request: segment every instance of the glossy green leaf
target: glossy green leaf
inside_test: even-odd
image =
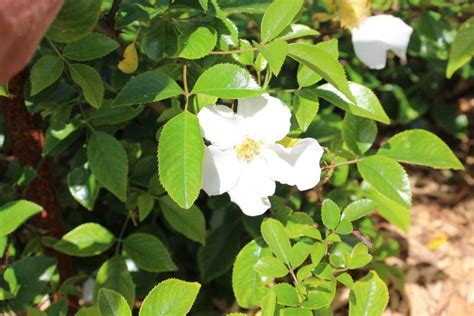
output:
[[[195,115],[187,111],[184,111],[166,123],[159,138],[158,151],[159,173],[160,181],[172,199],[182,208],[189,209],[197,198],[201,189],[202,183],[202,164],[204,153],[204,143],[202,138],[198,120]]]
[[[337,58],[321,48],[316,46],[299,43],[289,44],[289,56],[308,67],[319,74],[323,78],[338,89],[345,97],[354,102],[356,101],[349,87],[347,79],[343,68],[337,59]]]
[[[179,85],[169,76],[158,70],[149,71],[136,76],[129,81],[127,83],[119,93],[114,101],[113,106],[121,106],[148,103],[158,101],[176,96],[182,94],[183,91]]]
[[[2,223],[0,226],[0,236],[4,236],[9,234],[16,230],[20,226],[30,217],[42,211],[42,207],[32,202],[25,200],[19,200],[10,202],[0,207],[0,223]]]
[[[313,29],[306,25],[302,24],[292,24],[284,30],[280,35],[278,38],[286,41],[302,37],[309,36],[315,36],[320,34],[319,32]]]
[[[273,289],[275,291],[277,298],[277,303],[281,305],[288,306],[296,306],[300,305],[299,295],[296,289],[291,285],[287,283],[280,283],[274,286]]]
[[[208,282],[226,273],[231,267],[240,249],[240,241],[241,227],[238,222],[233,222],[231,223],[227,223],[212,231],[209,235],[204,246],[199,249],[198,256],[198,265],[201,276],[204,281]]]
[[[199,283],[193,282],[187,282],[176,279],[170,279],[163,281],[153,288],[144,300],[139,312],[139,316],[156,316],[179,315],[187,315],[191,308],[196,298],[201,286]]]
[[[33,66],[31,70],[31,74],[30,78],[31,82],[31,95],[34,95],[40,92],[54,83],[58,80],[63,72],[64,68],[64,61],[55,56],[51,55],[45,55],[38,60]]]
[[[102,0],[84,0],[80,1],[74,0],[65,0],[62,8],[55,20],[48,30],[47,37],[54,41],[64,43],[73,42],[82,38],[89,34],[96,25],[101,11]]]
[[[276,299],[277,299],[275,291],[272,288],[265,296],[262,300],[261,305],[262,310],[261,315],[264,316],[274,316],[276,307]]]
[[[259,52],[264,56],[268,63],[273,74],[276,76],[278,75],[282,67],[286,57],[288,53],[288,44],[283,40],[276,40],[264,45],[256,43],[256,46]]]
[[[327,250],[328,247],[326,243],[316,243],[313,247],[310,254],[311,259],[313,264],[316,265],[320,263],[323,258],[326,254]]]
[[[77,61],[86,61],[95,59],[103,57],[107,55],[118,48],[119,44],[114,40],[102,34],[98,33],[92,33],[77,41],[67,44],[64,49],[63,54],[65,58]]]
[[[102,316],[102,315],[98,307],[90,306],[92,307],[84,307],[80,308],[78,312],[74,315],[77,316]]]
[[[270,250],[266,247],[261,239],[257,239],[250,242],[240,251],[235,260],[232,275],[232,285],[233,291],[239,306],[246,308],[254,308],[260,304],[260,302],[267,292],[269,290],[264,285],[258,272],[253,269],[259,260],[270,255]]]
[[[50,282],[51,282],[56,269],[56,264],[55,259],[50,257],[37,256],[35,257],[25,257],[10,263],[3,273],[3,279],[9,287],[9,292],[16,297],[9,299],[7,303],[9,308],[15,312],[14,314],[20,314],[28,307],[32,306],[35,302],[36,298],[46,295],[50,292]]]
[[[322,80],[321,76],[311,68],[304,65],[300,63],[298,67],[297,74],[297,80],[300,87],[301,88],[310,86]],[[320,48],[336,58],[339,58],[338,42],[337,38],[329,40],[317,43],[314,47]]]
[[[85,257],[95,256],[104,252],[110,248],[115,242],[115,238],[113,234],[101,225],[94,223],[86,223],[78,226],[64,235],[59,241],[54,244],[54,249],[61,252],[72,256]]]
[[[304,0],[294,0],[290,1],[284,0],[275,0],[266,10],[261,23],[261,36],[262,42],[268,42],[279,35],[292,21],[296,16],[301,9],[304,3]]]
[[[290,262],[293,269],[297,268],[298,267],[304,263],[310,254],[313,248],[314,244],[310,243],[306,241],[299,241],[292,247],[291,252]]]
[[[290,241],[286,233],[284,226],[276,219],[269,218],[264,220],[261,226],[261,231],[263,238],[277,258],[284,262],[286,265],[290,267],[291,247]]]
[[[218,3],[224,13],[230,14],[231,13],[240,13],[244,12],[251,13],[256,13],[260,14],[264,13],[267,8],[271,4],[272,0],[241,0],[237,1],[233,0],[218,0]],[[209,0],[212,1],[214,0]]]
[[[162,59],[166,57],[170,57],[175,55],[178,49],[177,42],[178,33],[174,25],[174,24],[159,20],[154,23],[152,23],[151,27],[146,29],[142,31],[144,34],[142,42],[142,46],[145,54],[150,58],[156,60]]]
[[[177,268],[172,259],[168,251],[161,241],[153,235],[144,233],[134,233],[126,238],[123,242],[123,248],[128,256],[135,262],[138,267],[146,271],[153,272],[175,271]]]
[[[232,64],[218,64],[211,67],[202,73],[197,80],[192,90],[192,94],[204,94],[224,98],[241,98],[251,96],[259,95],[263,93],[262,89],[255,81],[247,70],[236,65]]]
[[[351,289],[349,301],[349,315],[352,316],[381,315],[387,306],[389,297],[387,286],[374,271],[370,271],[366,276],[354,283],[353,289]]]
[[[198,59],[203,57],[209,54],[214,48],[217,42],[217,34],[216,30],[211,27],[207,26],[190,26],[185,28],[181,28],[182,34],[179,36],[178,41],[179,52],[178,56],[182,58],[189,59]]]
[[[367,181],[373,188],[391,200],[406,207],[410,207],[411,203],[411,191],[408,176],[402,166],[401,166],[395,161],[385,156],[375,155],[363,159],[356,164],[363,179]]]
[[[314,268],[313,272],[318,278],[326,280],[331,280],[334,278],[333,273],[333,269],[330,264],[329,264],[325,262],[321,262]]]
[[[89,210],[93,210],[95,202],[98,196],[99,190],[99,185],[97,182],[95,176],[91,172],[87,165],[83,165],[75,168],[70,171],[68,175],[67,180],[69,191],[76,201],[80,203],[84,207]]]
[[[340,219],[340,209],[337,204],[335,204],[332,200],[328,199],[326,199],[323,203],[321,211],[321,216],[323,223],[327,228],[331,229],[335,229]]]
[[[344,235],[351,234],[353,230],[353,226],[351,222],[345,219],[340,221],[335,230],[336,233],[342,235]]]
[[[159,200],[161,211],[169,225],[174,229],[188,238],[204,245],[206,236],[206,225],[204,216],[200,209],[195,205],[193,205],[187,210],[180,207],[168,196],[164,196]]]
[[[126,300],[130,307],[134,307],[135,295],[135,285],[126,263],[124,258],[118,254],[103,263],[97,274],[96,281],[96,285],[94,289],[94,294],[95,302],[97,302],[100,289],[110,289],[122,295]]]
[[[376,95],[368,88],[362,85],[356,83],[350,82],[349,85],[350,90],[354,98],[354,101],[349,99],[335,88],[333,85],[327,84],[318,87],[315,91],[318,95],[320,97],[324,99],[338,107],[355,115],[375,120],[386,124],[390,124],[390,120],[386,114]]]
[[[312,311],[303,309],[298,307],[292,307],[288,308],[285,308],[280,310],[280,315],[283,316],[313,316],[313,315]]]
[[[107,125],[113,125],[132,120],[134,118],[140,114],[144,110],[144,106],[142,105],[134,107],[133,106],[129,106],[111,107],[110,101],[107,105],[104,103],[101,108],[89,114],[89,122],[94,125],[98,126]]]
[[[294,104],[294,113],[298,123],[302,131],[306,131],[311,123],[317,115],[319,108],[319,100],[317,94],[310,90],[300,90],[295,93]]]
[[[353,287],[354,282],[351,275],[349,273],[345,272],[343,273],[342,273],[337,276],[336,277],[337,281],[344,285],[345,286],[350,289]]]
[[[120,199],[122,201],[126,200],[127,191],[128,159],[126,153],[121,143],[111,135],[103,132],[93,132],[89,140],[87,146],[87,156],[90,168],[92,172],[95,176],[98,182]]]
[[[101,315],[114,316],[131,316],[132,314],[129,306],[127,302],[124,297],[120,294],[112,290],[108,289],[100,289],[98,297],[98,305]]]
[[[367,265],[372,260],[372,256],[368,253],[368,248],[364,243],[360,242],[352,249],[348,264],[348,268],[351,269],[358,269],[363,267]]]
[[[377,133],[377,127],[374,121],[347,113],[346,114],[343,122],[342,135],[345,143],[350,150],[357,155],[360,155],[366,152],[372,145],[376,137]]]
[[[474,54],[474,17],[472,17],[466,21],[462,24],[457,32],[453,42],[452,41],[448,64],[446,71],[446,77],[450,78],[456,70],[460,68],[465,64],[469,62]]]
[[[267,276],[273,278],[280,278],[286,276],[288,273],[288,269],[282,261],[274,257],[270,256],[266,256],[259,259],[256,263],[254,267],[255,271],[259,272],[263,276]]]
[[[324,280],[316,278],[311,278],[306,281],[307,286],[307,295],[305,300],[303,301],[302,306],[305,309],[320,309],[330,305],[335,296],[336,287],[336,283],[335,279],[331,281]]]
[[[353,221],[361,218],[369,214],[377,207],[377,203],[371,200],[367,199],[363,199],[352,202],[348,205],[346,207],[342,213],[341,220],[347,220],[352,222]]]
[[[153,197],[150,194],[146,193],[138,196],[137,202],[140,222],[141,222],[147,218],[150,213],[153,209],[155,201]]]
[[[438,169],[464,169],[463,165],[451,150],[439,137],[432,133],[424,130],[417,129],[401,132],[390,138],[378,152],[378,154],[389,157],[400,162],[423,165]]]
[[[97,109],[101,107],[104,94],[104,86],[101,78],[98,72],[93,68],[87,65],[83,64],[70,64],[69,67],[70,73],[73,80],[81,89],[85,99],[91,106]]]

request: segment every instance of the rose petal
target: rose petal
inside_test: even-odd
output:
[[[227,149],[239,144],[244,140],[244,136],[240,131],[240,126],[242,122],[241,118],[237,115],[228,107],[221,105],[213,105],[215,106],[203,107],[198,114],[199,122],[203,136],[214,145],[222,149]]]

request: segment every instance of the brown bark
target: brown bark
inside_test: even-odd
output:
[[[51,162],[49,158],[43,159],[41,155],[44,142],[44,135],[39,126],[39,117],[34,116],[27,111],[23,94],[23,87],[24,83],[27,78],[27,72],[23,71],[11,79],[9,83],[9,90],[12,96],[11,98],[0,97],[0,105],[3,109],[5,119],[5,123],[11,142],[11,146],[13,154],[23,166],[31,166],[35,168],[37,172],[37,176],[27,187],[22,194],[23,198],[39,204],[44,208],[40,214],[32,219],[32,223],[39,229],[46,230],[48,235],[55,238],[61,238],[64,232],[63,220],[58,201],[53,180],[51,176]],[[70,257],[47,248],[46,253],[57,258],[58,269],[60,276],[62,282],[72,275],[72,263]]]

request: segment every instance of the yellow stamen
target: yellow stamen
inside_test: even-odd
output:
[[[238,158],[242,160],[248,161],[254,158],[259,155],[260,155],[260,148],[261,144],[258,142],[251,139],[245,139],[244,142],[237,146],[235,148],[236,153]]]

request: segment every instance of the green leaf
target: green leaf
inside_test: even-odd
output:
[[[83,64],[70,64],[69,67],[70,73],[73,80],[82,90],[85,100],[92,106],[97,109],[101,107],[104,94],[104,86],[101,78],[98,72],[93,68],[87,65]]]
[[[32,202],[24,200],[19,200],[10,202],[0,207],[0,223],[2,223],[0,226],[0,236],[4,236],[9,234],[16,230],[20,226],[29,218],[38,213],[42,211],[42,207]]]
[[[288,44],[283,40],[276,40],[264,45],[256,43],[255,44],[258,50],[265,58],[268,62],[271,70],[276,77],[279,73],[283,64],[288,53]]]
[[[14,298],[15,296],[11,293],[2,288],[0,288],[0,302]],[[3,254],[2,255],[3,257]]]
[[[54,244],[54,249],[61,252],[72,256],[87,257],[98,255],[106,251],[114,244],[116,240],[113,234],[101,225],[94,223],[86,223],[76,227],[63,236],[59,241]]]
[[[150,213],[153,209],[155,203],[154,199],[150,194],[146,193],[138,196],[137,204],[138,204],[139,219],[140,221],[141,222],[147,218]]]
[[[195,300],[201,286],[199,283],[193,282],[187,282],[176,279],[169,279],[160,283],[152,289],[152,290],[146,297],[140,309],[139,314],[141,316],[148,316],[187,315],[191,308]]]
[[[231,267],[240,249],[240,241],[241,227],[238,221],[233,221],[235,222],[226,223],[210,233],[204,246],[199,249],[198,256],[198,265],[201,276],[204,281],[207,282],[211,281],[227,272]]]
[[[233,0],[218,0],[219,5],[224,13],[230,14],[231,13],[243,13],[241,12],[260,14],[264,13],[266,9],[270,4],[273,0],[241,0],[237,1]]]
[[[326,199],[323,203],[321,213],[322,220],[324,225],[328,228],[331,229],[335,229],[340,219],[340,209],[337,204],[335,204],[332,200],[328,199]]]
[[[159,239],[152,235],[143,233],[134,233],[126,238],[123,242],[124,249],[128,256],[136,263],[138,267],[146,271],[155,272],[176,271],[177,267],[172,260],[168,251]]]
[[[310,86],[322,80],[322,78],[319,74],[303,64],[299,64],[297,74],[297,80],[300,87],[301,88]],[[331,40],[320,42],[313,46],[321,49],[325,51],[332,56],[338,58],[339,54],[338,45],[338,39],[331,39]]]
[[[311,123],[317,115],[319,108],[319,100],[317,95],[313,91],[309,90],[300,90],[295,93],[294,110],[295,116],[300,127],[302,131],[306,131]]]
[[[366,276],[354,283],[350,293],[349,306],[349,315],[352,316],[381,315],[387,306],[389,297],[387,286],[379,277],[375,271],[370,271]]]
[[[166,220],[171,227],[188,238],[204,245],[206,236],[206,227],[204,215],[196,205],[192,205],[190,209],[187,210],[180,207],[168,196],[163,196],[159,201],[161,210]]]
[[[264,220],[261,226],[261,231],[263,238],[277,258],[284,262],[288,267],[291,267],[290,261],[291,251],[291,246],[290,241],[286,233],[284,226],[276,219],[269,218]]]
[[[172,78],[158,70],[146,72],[133,78],[129,81],[127,83],[119,93],[114,101],[113,106],[121,106],[148,103],[158,101],[176,96],[181,94],[184,92],[181,88]]]
[[[204,152],[204,143],[202,138],[198,120],[195,115],[187,111],[184,111],[170,120],[164,126],[159,139],[158,150],[159,173],[160,181],[172,199],[182,208],[189,209],[197,198],[199,194],[202,184],[202,164]]]
[[[390,138],[378,152],[378,154],[389,157],[400,162],[423,165],[438,169],[455,169],[460,170],[464,169],[463,165],[451,150],[439,137],[434,134],[424,130],[417,129],[401,132]]]
[[[334,278],[332,281],[323,280],[315,278],[306,281],[307,285],[307,295],[305,300],[303,301],[302,306],[305,309],[320,309],[330,304],[334,298],[336,289],[336,282]]]
[[[78,312],[74,315],[77,316],[102,316],[100,312],[99,308],[93,306],[91,307],[84,307],[80,308]]]
[[[284,0],[275,0],[266,10],[261,23],[261,36],[262,42],[268,42],[279,35],[292,21],[296,16],[301,9],[304,3],[304,0],[294,0],[290,1]]]
[[[142,42],[143,50],[146,55],[150,58],[155,60],[159,60],[168,57],[174,56],[178,49],[177,42],[178,33],[173,23],[169,23],[168,21],[157,20],[155,24],[154,22],[151,27],[144,30],[143,32],[144,34]]]
[[[80,203],[84,207],[89,210],[93,210],[95,202],[98,196],[99,190],[99,186],[94,175],[91,172],[87,165],[82,165],[84,166],[77,167],[71,170],[68,175],[67,180],[69,191],[76,201]]]
[[[31,83],[31,94],[32,96],[38,93],[51,85],[57,81],[60,77],[63,72],[64,68],[64,61],[55,56],[51,55],[47,55],[42,57],[36,62],[32,68],[30,77]]]
[[[292,248],[290,262],[293,268],[293,269],[303,264],[310,254],[311,251],[314,245],[305,241],[298,241]]]
[[[270,250],[266,247],[261,239],[257,239],[251,241],[240,251],[235,260],[232,275],[232,285],[233,291],[239,306],[246,308],[254,308],[260,304],[260,302],[269,289],[265,287],[259,274],[253,269],[259,260],[270,255]]]
[[[26,316],[48,316],[48,314],[46,312],[42,311],[39,310],[31,307],[28,307],[26,310]]]
[[[280,278],[286,276],[288,273],[288,269],[282,261],[274,257],[269,256],[261,258],[257,261],[254,267],[255,271],[259,272],[263,276],[274,278]]]
[[[178,45],[180,50],[178,56],[182,58],[189,59],[198,59],[203,57],[209,54],[214,48],[217,42],[217,34],[216,30],[211,27],[207,26],[189,26],[186,28],[181,27],[180,30],[182,33],[178,39]]]
[[[345,219],[343,220],[341,219],[335,230],[336,233],[342,235],[344,235],[351,234],[353,230],[353,226],[351,222]]]
[[[474,17],[472,17],[466,21],[462,24],[457,32],[451,47],[448,64],[446,71],[446,77],[450,78],[456,70],[460,68],[465,64],[469,62],[474,54]]]
[[[101,132],[93,132],[88,142],[87,147],[87,156],[90,168],[92,172],[100,183],[122,201],[126,201],[127,189],[128,159],[125,150],[119,141],[109,134]]]
[[[263,93],[262,89],[255,81],[247,70],[236,65],[232,64],[217,64],[204,71],[197,80],[191,93],[196,94],[200,93],[223,98],[241,98],[251,96],[259,95]]]
[[[292,24],[284,30],[280,35],[278,38],[286,41],[302,37],[309,36],[315,36],[320,34],[319,32],[303,24]]]
[[[349,260],[348,265],[347,265],[349,269],[358,269],[363,267],[370,263],[371,259],[372,261],[372,257],[369,253],[368,255],[368,249],[367,247],[364,243],[360,242],[356,244],[356,245],[352,250]]]
[[[87,61],[103,57],[107,55],[118,48],[119,44],[114,40],[102,34],[96,33],[92,33],[87,36],[77,41],[67,44],[64,49],[63,54],[65,58],[77,61]]]
[[[341,220],[347,220],[351,222],[355,220],[359,219],[367,215],[373,211],[377,206],[377,203],[371,200],[367,199],[363,199],[352,202],[348,205],[346,207],[342,213]]]
[[[96,25],[101,11],[102,4],[102,0],[83,0],[79,1],[75,0],[65,0],[62,8],[53,23],[49,28],[47,35],[48,38],[54,41],[64,43],[73,42],[82,38],[89,34]]]
[[[144,106],[142,105],[135,107],[129,106],[111,107],[111,102],[106,102],[108,103],[104,103],[100,109],[92,112],[88,118],[90,123],[97,126],[108,125],[113,125],[125,122],[130,120],[134,118],[140,114],[144,110]]]
[[[383,217],[388,221],[398,227],[407,232],[410,224],[410,207],[399,203],[392,200],[375,189],[371,185],[370,187],[365,189],[367,197],[376,202],[376,206],[379,214]]]
[[[276,292],[272,289],[271,289],[262,300],[261,305],[262,311],[261,316],[274,316],[276,307]]]
[[[319,47],[300,43],[289,44],[289,56],[308,67],[319,74],[323,78],[338,89],[340,92],[350,100],[354,102],[356,101],[349,87],[345,73],[343,68],[335,56],[333,56],[326,51]]]
[[[207,12],[208,10],[208,4],[209,6],[208,2],[210,1],[206,0],[199,0],[199,4],[200,4],[204,12]]]
[[[131,316],[132,314],[127,302],[123,296],[116,292],[112,290],[108,289],[100,289],[98,297],[98,305],[101,315],[114,316]]]
[[[336,277],[337,281],[344,285],[345,286],[350,289],[353,287],[354,282],[351,275],[349,273],[345,272],[341,274],[340,274]]]
[[[130,307],[134,307],[135,297],[135,285],[128,269],[124,257],[117,255],[104,262],[97,273],[96,284],[94,291],[95,302],[97,302],[100,289],[108,289],[113,290],[124,297]]]
[[[345,143],[350,150],[357,155],[361,155],[367,151],[372,145],[376,137],[377,133],[377,127],[374,121],[357,116],[351,114],[346,112],[343,123],[342,134]]]
[[[274,286],[273,290],[275,291],[277,298],[277,303],[281,305],[288,306],[296,306],[300,305],[300,301],[298,295],[299,297],[297,290],[291,285],[287,283],[280,283]]]
[[[325,262],[321,262],[314,268],[313,273],[321,279],[327,280],[331,280],[334,278],[333,273],[334,273],[332,268],[331,265]]]
[[[338,107],[355,115],[375,120],[386,124],[390,124],[390,120],[386,114],[376,95],[368,88],[362,85],[356,83],[350,82],[349,87],[354,99],[349,99],[339,91],[331,84],[325,84],[318,87],[315,91],[318,95],[320,97],[324,99]]]
[[[313,247],[310,254],[312,262],[315,265],[319,264],[324,256],[326,255],[328,247],[327,244],[323,243],[316,243]]]
[[[374,155],[363,159],[356,164],[363,179],[367,181],[374,189],[391,200],[408,208],[411,206],[411,191],[408,176],[402,166],[390,158],[384,156]]]
[[[280,310],[280,315],[283,316],[313,316],[313,312],[311,310],[307,310],[297,307],[292,307],[288,308],[285,308]]]
[[[37,302],[36,299],[42,297],[50,292],[50,283],[56,270],[55,259],[50,257],[37,256],[35,257],[25,257],[10,263],[3,273],[3,280],[9,285],[9,292],[15,296],[15,298],[9,299],[7,303],[8,307],[18,314],[21,314],[26,308],[31,306]]]

